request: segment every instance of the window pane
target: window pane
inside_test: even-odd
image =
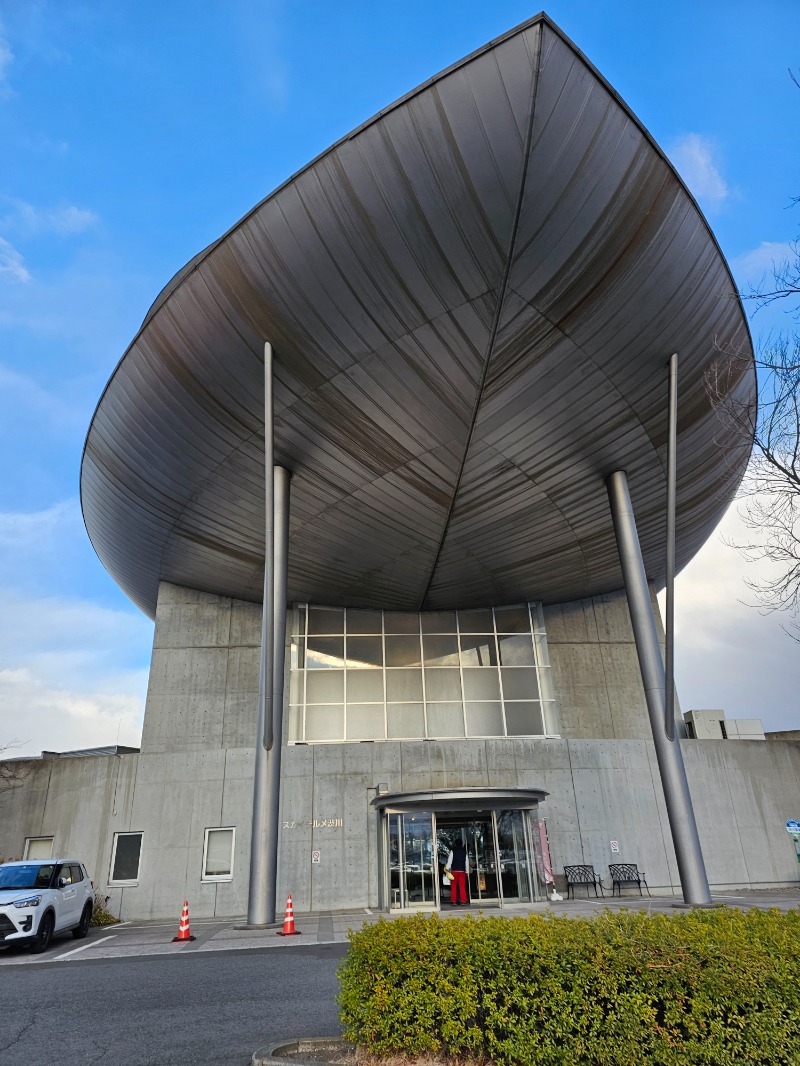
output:
[[[344,664],[344,637],[309,637],[307,643],[307,652],[306,665],[308,669],[329,668],[342,668]]]
[[[505,703],[505,712],[507,732],[508,736],[521,735],[540,735],[544,733],[540,703],[532,702]]]
[[[499,671],[495,668],[464,668],[463,673],[464,697],[467,700],[500,700]]]
[[[455,635],[449,636],[424,636],[423,641],[425,665],[432,666],[459,665],[458,652],[458,641]]]
[[[71,873],[71,879],[73,884],[80,883],[83,879],[83,873],[81,867],[78,865],[73,865],[70,867]]]
[[[303,708],[300,706],[289,706],[289,720],[288,739],[289,743],[303,742],[302,726],[303,728]]]
[[[418,636],[386,636],[385,640],[386,650],[386,666],[391,667],[416,666],[421,665],[420,640]]]
[[[372,670],[348,670],[346,682],[347,703],[383,702],[384,697],[383,684],[383,672]]]
[[[429,633],[440,633],[455,634],[457,630],[456,627],[456,615],[454,611],[444,611],[440,612],[428,612],[421,615],[422,634]]]
[[[343,740],[344,724],[344,711],[343,704],[332,706],[310,706],[306,708],[306,720],[305,737],[306,741],[335,740]]]
[[[537,675],[535,668],[501,668],[504,701],[523,699],[527,700],[539,698]]]
[[[387,670],[386,677],[386,683],[387,701],[422,701],[422,669]]]
[[[303,693],[304,673],[300,671],[290,670],[290,693],[289,700],[291,704],[301,704],[303,701]]]
[[[290,660],[292,668],[302,669],[305,664],[305,639],[303,638],[292,642],[291,649],[291,658]]]
[[[555,700],[547,700],[542,703],[544,722],[544,731],[549,734],[557,735],[559,731]]]
[[[463,610],[458,612],[458,617],[459,629],[461,633],[480,634],[494,632],[494,627],[493,618],[491,609],[479,610]]]
[[[234,829],[208,830],[204,877],[230,876],[232,871]]]
[[[26,844],[25,855],[25,859],[48,859],[52,857],[53,837],[29,838]]]
[[[122,834],[117,836],[111,881],[134,881],[138,879],[142,833]]]
[[[347,722],[347,740],[383,740],[385,735],[383,703],[375,704],[348,705],[346,718]]]
[[[344,612],[340,609],[317,608],[311,607],[308,614],[308,634],[342,634],[344,630]]]
[[[498,633],[523,633],[530,632],[531,624],[527,605],[520,606],[496,608],[495,612],[496,628]]]
[[[538,633],[534,635],[534,640],[536,651],[537,661],[540,666],[549,666],[550,664],[547,649],[547,643],[545,634]]]
[[[498,643],[501,666],[531,666],[535,665],[531,636],[528,634],[516,636],[498,636]]]
[[[382,634],[382,617],[380,611],[358,610],[348,609],[346,613],[347,634]]]
[[[425,669],[425,693],[426,703],[433,701],[460,701],[462,697],[460,671],[456,669]]]
[[[500,702],[467,702],[466,706],[467,732],[469,736],[504,736],[504,731],[502,711]]]
[[[386,634],[419,634],[420,630],[420,624],[419,617],[416,613],[394,612],[385,612],[384,617],[384,629]]]
[[[422,703],[393,704],[389,703],[387,707],[387,738],[392,739],[406,738],[411,739],[420,739],[425,737],[424,715]]]
[[[306,700],[307,704],[330,703],[339,703],[344,701],[344,672],[340,670],[326,670],[307,673],[306,690]]]
[[[462,636],[460,639],[462,664],[472,666],[497,666],[497,655],[494,635],[476,636]]]
[[[383,663],[382,637],[378,636],[348,636],[346,646],[347,664],[348,668],[376,667],[382,667]]]
[[[462,703],[426,703],[428,731],[428,737],[465,737]]]

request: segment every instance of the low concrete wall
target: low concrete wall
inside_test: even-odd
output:
[[[605,875],[609,861],[637,861],[654,891],[679,892],[678,879],[652,741],[606,741],[508,740],[294,746],[284,750],[279,900],[291,891],[297,912],[378,906],[378,816],[370,803],[380,782],[395,791],[475,785],[537,787],[550,793],[540,810],[545,819],[556,873],[567,863],[591,863]],[[178,917],[183,898],[189,898],[192,916],[237,915],[245,912],[248,874],[253,750],[241,748],[204,752],[164,753],[35,761],[20,787],[0,796],[0,855],[19,856],[27,836],[54,835],[56,852],[83,857],[100,891],[111,896],[111,907],[124,918]],[[784,822],[796,815],[800,785],[800,751],[789,743],[684,741],[683,748],[710,880],[715,889],[798,884],[800,872]],[[202,851],[205,828],[236,827],[234,876],[231,882],[201,882]],[[107,887],[113,834],[122,830],[143,832],[139,885],[122,888]],[[619,854],[610,853],[610,840],[618,841]],[[312,851],[320,851],[320,863],[312,863]]]

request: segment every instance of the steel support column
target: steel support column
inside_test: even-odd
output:
[[[273,656],[272,725],[267,753],[266,908],[266,922],[276,922],[276,904],[278,853],[280,822],[280,777],[282,748],[286,638],[290,482],[290,473],[284,468],[277,465],[274,469],[274,575]]]
[[[673,353],[668,363],[669,395],[668,411],[669,417],[667,480],[666,566],[665,656],[665,733],[671,742],[676,734],[674,676],[674,590],[675,568],[676,498],[677,440],[677,399],[678,355]],[[678,735],[682,735],[684,730],[679,728]]]
[[[273,720],[272,710],[274,627],[274,466],[273,390],[272,346],[267,342],[264,347],[264,437],[265,491],[264,570],[261,639],[259,666],[259,688],[255,757],[247,925],[262,925],[268,922],[266,904],[267,882],[267,760]]]
[[[668,740],[665,730],[665,673],[626,476],[623,471],[615,471],[606,481],[616,537],[655,748],[678,867],[684,901],[695,906],[710,905],[711,897],[679,741],[676,737]]]

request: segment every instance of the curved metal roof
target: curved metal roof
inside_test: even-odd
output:
[[[727,433],[710,408],[702,381],[717,338],[750,352],[749,330],[725,261],[694,200],[646,131],[577,48],[542,14],[437,76],[342,140],[286,183],[177,275],[157,300],[106,388],[87,435],[80,480],[88,535],[105,566],[133,601],[153,616],[159,580],[249,600],[261,599],[263,555],[263,341],[275,345],[276,459],[292,471],[289,592],[291,600],[392,609],[430,609],[535,599],[561,601],[620,588],[622,581],[603,478],[617,468],[627,470],[649,578],[663,580],[667,357],[676,350],[681,356],[677,560],[683,566],[708,536],[735,492],[750,449]],[[735,385],[741,397],[755,395],[752,368]]]

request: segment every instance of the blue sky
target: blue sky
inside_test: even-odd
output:
[[[362,121],[449,64],[536,13],[539,8],[518,2],[328,3],[257,0],[194,2],[0,0],[0,691],[0,744],[18,739],[17,754],[139,740],[153,625],[128,603],[100,566],[83,531],[78,499],[79,464],[86,429],[104,385],[159,290],[183,264],[301,166]],[[797,145],[800,96],[786,69],[798,69],[796,0],[656,4],[618,0],[555,0],[545,9],[607,78],[677,165],[705,211],[740,284],[757,281],[800,230],[800,215],[789,199],[800,192]],[[731,717],[761,717],[769,729],[799,727],[800,655],[776,622],[741,604],[752,569],[716,535],[678,581],[677,680],[683,707],[724,707]],[[754,337],[793,323],[775,309],[753,321]],[[733,514],[724,527],[736,534]]]

